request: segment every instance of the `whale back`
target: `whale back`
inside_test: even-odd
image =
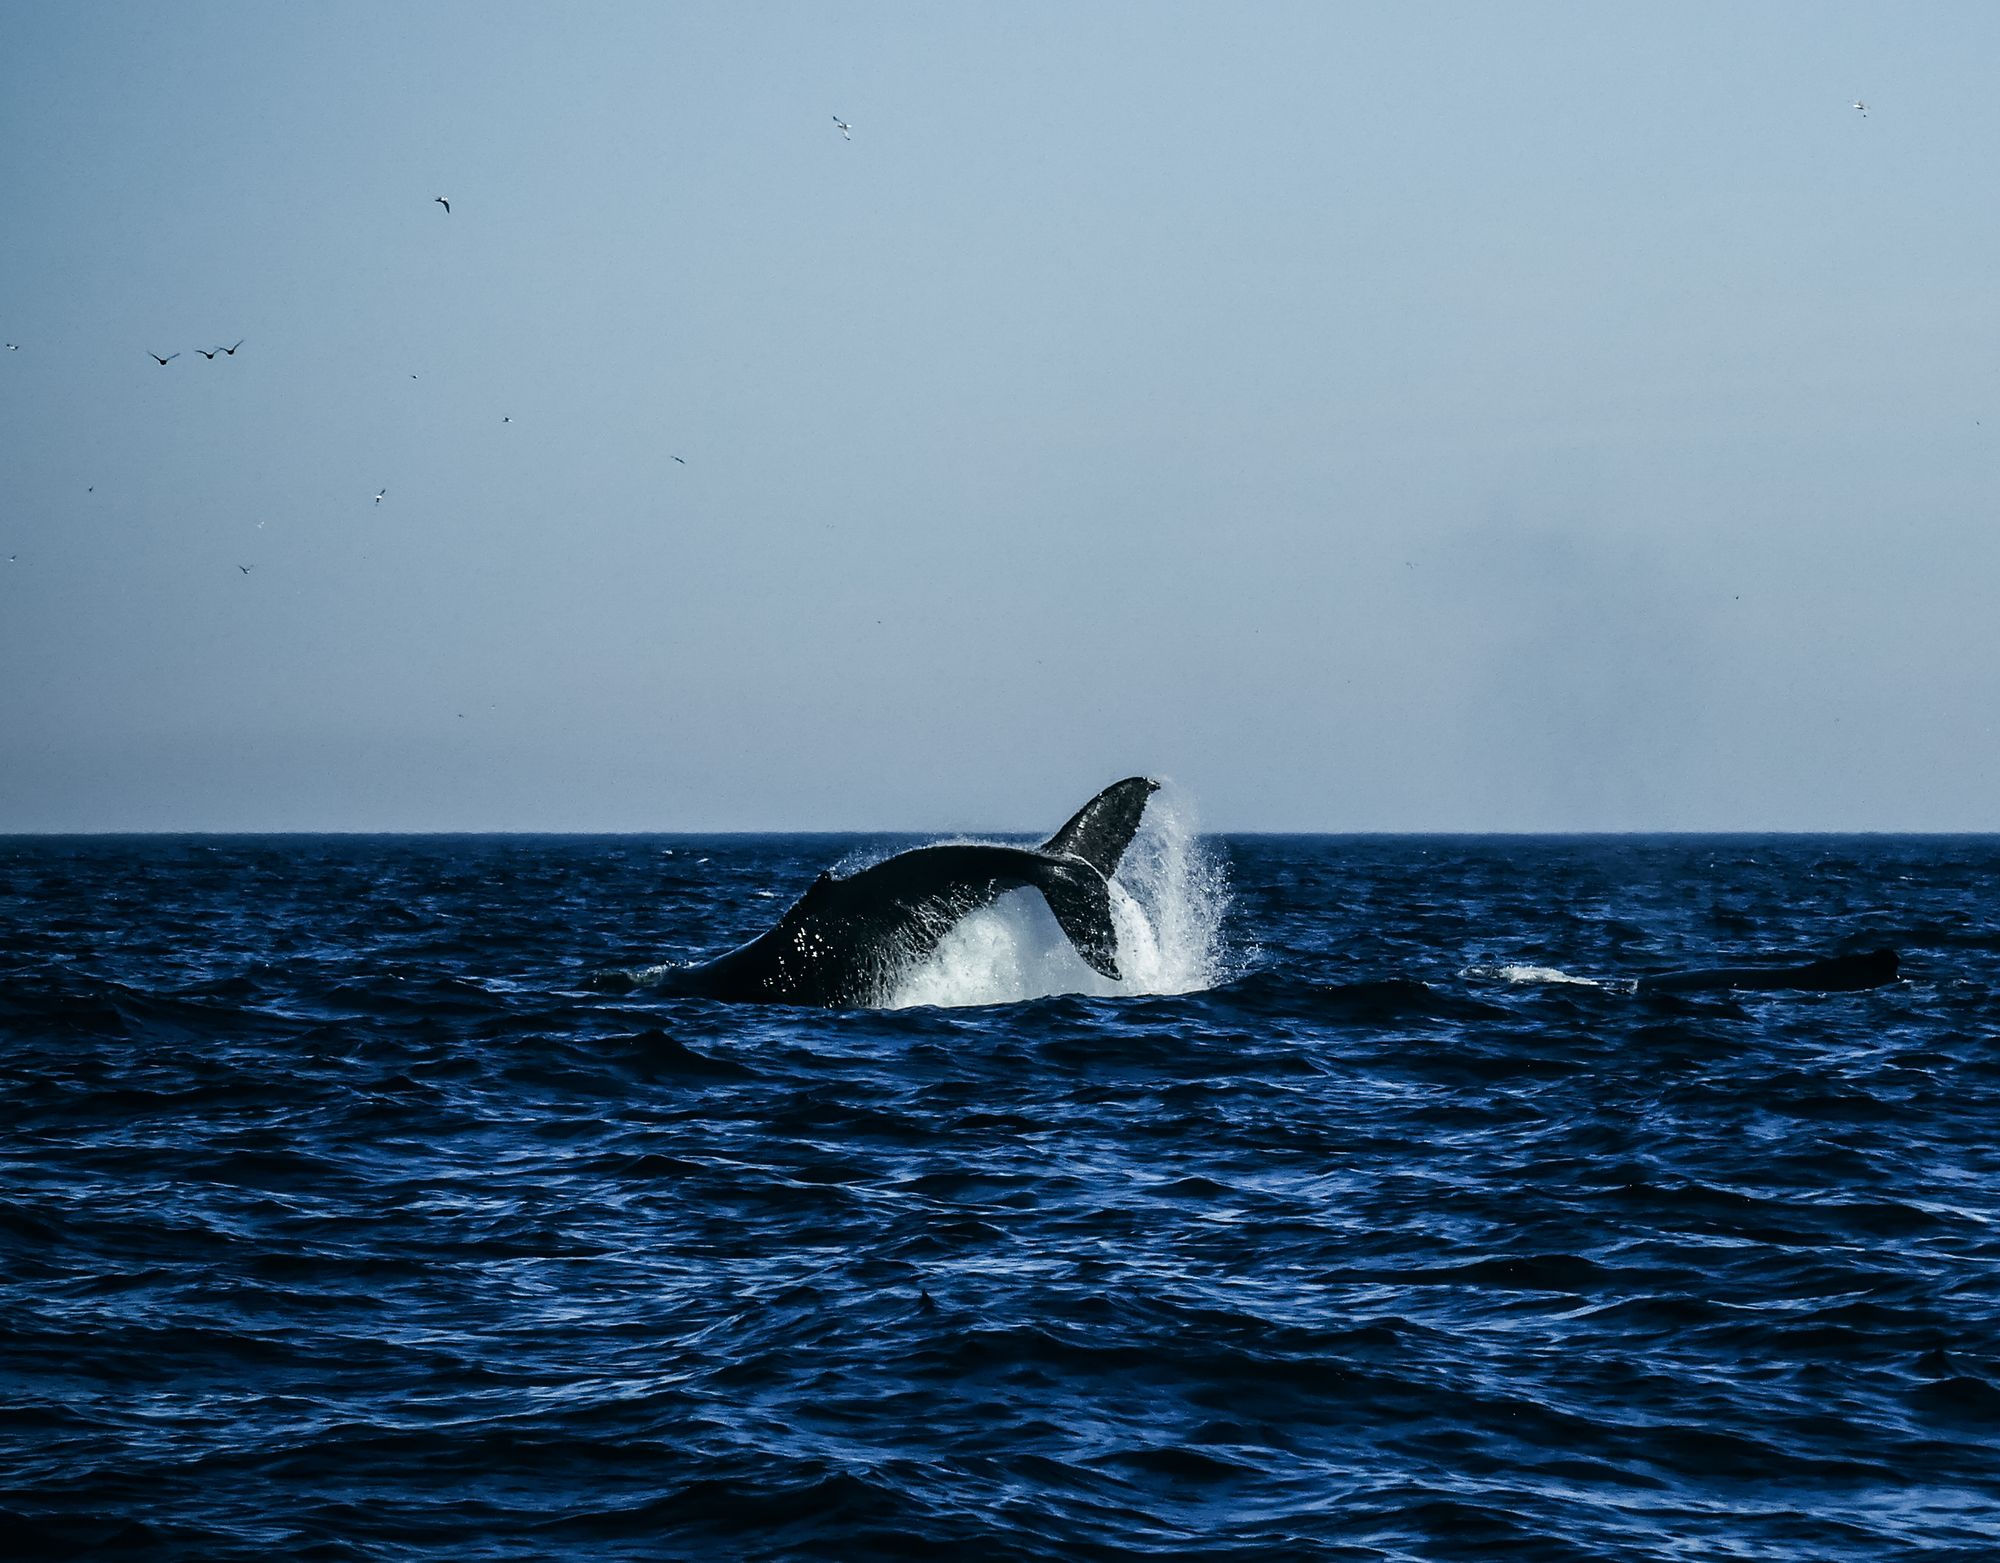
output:
[[[1828,957],[1797,964],[1724,967],[1650,974],[1637,979],[1633,990],[1641,994],[1738,990],[1782,990],[1816,992],[1853,992],[1884,986],[1901,980],[1899,955],[1894,949],[1886,948],[1866,952]]]

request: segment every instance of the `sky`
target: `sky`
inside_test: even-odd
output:
[[[1982,4],[764,4],[470,4],[0,6],[0,338],[0,611],[0,830],[1042,830],[1120,775],[1167,776],[1213,830],[1992,830],[2000,827],[2000,95],[2000,9]]]

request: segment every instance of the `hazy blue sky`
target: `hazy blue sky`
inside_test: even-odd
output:
[[[2000,828],[2000,7],[1939,5],[1166,5],[23,5],[0,7],[0,338],[0,635],[0,829],[1050,828],[1101,784],[1137,770],[1176,778],[1218,829]]]

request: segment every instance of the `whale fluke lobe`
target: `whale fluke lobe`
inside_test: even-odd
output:
[[[1103,790],[1080,809],[1040,850],[1045,854],[1080,858],[1107,879],[1114,875],[1138,828],[1148,800],[1160,783],[1142,776],[1124,779]]]
[[[1079,865],[1054,864],[1039,886],[1060,927],[1085,962],[1099,974],[1114,981],[1122,979],[1117,957],[1117,936],[1112,914],[1108,878],[1087,863]]]

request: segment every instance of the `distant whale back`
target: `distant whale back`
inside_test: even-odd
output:
[[[1638,978],[1634,988],[1639,994],[1739,990],[1830,992],[1860,991],[1894,983],[1901,978],[1898,952],[1885,948],[1856,954],[1841,955],[1794,964],[1742,966],[1659,973]]]

